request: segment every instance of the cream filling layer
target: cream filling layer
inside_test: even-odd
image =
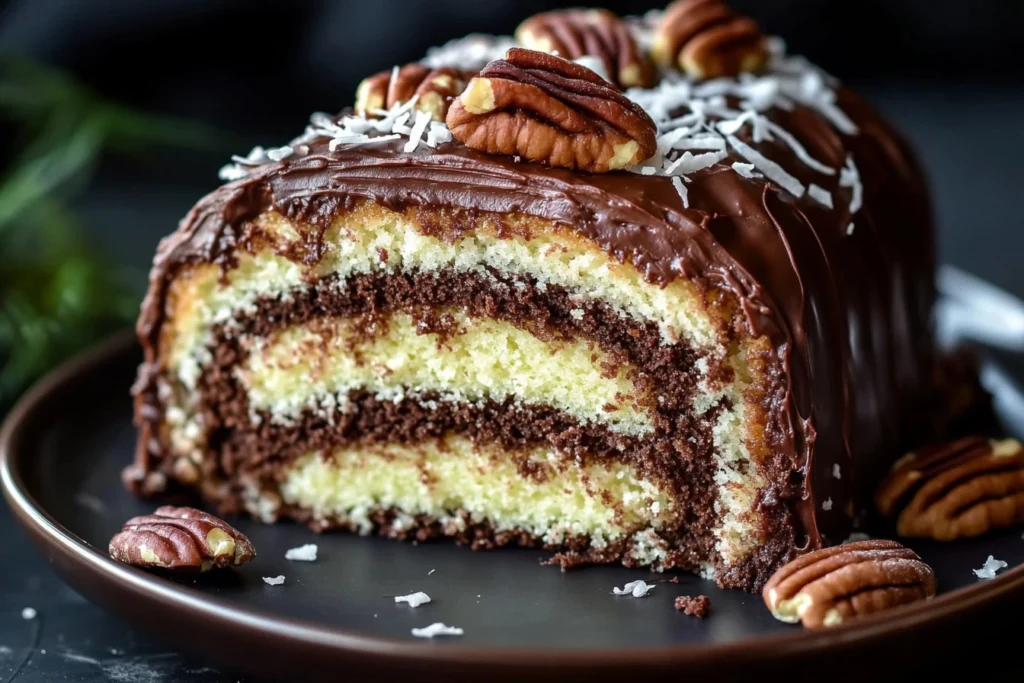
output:
[[[451,436],[442,441],[432,440],[409,445],[396,444],[338,449],[329,454],[311,453],[295,462],[279,488],[283,502],[309,510],[319,519],[345,519],[366,534],[372,529],[371,512],[396,507],[401,513],[395,523],[400,530],[415,515],[428,515],[446,524],[461,525],[463,513],[473,522],[489,522],[496,531],[524,530],[555,545],[570,536],[587,535],[596,548],[639,533],[638,548],[649,564],[664,556],[665,546],[653,534],[671,518],[673,501],[652,483],[639,477],[632,466],[619,462],[591,462],[583,466],[543,447],[525,454],[541,473],[539,478],[521,476],[515,464],[499,446],[478,446],[463,437]]]
[[[208,360],[211,327],[253,312],[253,302],[264,297],[289,299],[315,279],[333,275],[341,279],[358,273],[407,271],[434,272],[445,269],[492,278],[491,270],[509,278],[526,278],[541,289],[554,284],[565,288],[582,301],[601,300],[619,314],[660,326],[664,343],[686,342],[694,348],[721,357],[723,353],[716,332],[691,284],[677,280],[663,287],[647,283],[632,265],[619,263],[587,239],[561,229],[536,229],[529,239],[515,234],[498,237],[496,228],[482,220],[476,231],[449,242],[423,233],[404,216],[375,206],[339,216],[325,233],[326,253],[316,265],[304,266],[265,248],[252,253],[237,250],[237,266],[223,274],[218,266],[197,267],[173,285],[169,363],[183,386],[193,389],[204,362]],[[257,229],[281,251],[302,241],[299,228],[277,213],[268,213],[257,219]]]
[[[342,405],[350,390],[367,390],[383,400],[399,401],[409,394],[439,393],[443,399],[472,404],[486,399],[502,402],[510,398],[522,404],[552,406],[584,422],[598,423],[624,435],[639,436],[653,432],[650,416],[638,402],[638,391],[629,377],[629,366],[615,363],[594,343],[585,340],[544,342],[528,332],[501,320],[469,318],[459,311],[449,313],[454,329],[445,335],[420,331],[413,316],[397,312],[381,324],[383,330],[369,337],[354,319],[321,319],[310,325],[283,329],[264,339],[245,339],[249,358],[236,372],[254,411],[268,410],[275,419],[286,421],[305,410]]]

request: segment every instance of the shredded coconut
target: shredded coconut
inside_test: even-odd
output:
[[[871,540],[871,538],[868,534],[861,532],[852,532],[848,538],[843,542],[844,544],[862,541]]]
[[[739,154],[752,164],[768,178],[799,199],[804,195],[805,189],[802,183],[796,178],[787,172],[778,164],[770,160],[752,147],[741,141],[734,136],[728,136],[728,142]]]
[[[577,64],[586,68],[594,72],[606,81],[612,80],[606,70],[605,65],[603,60],[593,55],[584,55],[572,61]]]
[[[846,233],[848,236],[853,234],[855,229],[855,224],[852,222],[850,222],[847,227]]]
[[[848,156],[845,167],[840,172],[839,183],[841,187],[850,188],[852,192],[851,200],[849,206],[849,212],[851,216],[857,213],[860,209],[862,205],[863,191],[863,187],[859,176],[859,172],[853,160],[852,156]]]
[[[285,581],[285,576],[281,575],[275,577],[262,577],[264,582],[269,585],[273,586],[282,585]]]
[[[808,195],[813,199],[829,209],[833,209],[833,201],[831,193],[823,188],[815,184],[810,184],[808,188]]]
[[[1001,560],[997,560],[990,554],[983,566],[979,569],[972,570],[975,575],[980,579],[991,579],[995,577],[998,571],[1007,567],[1008,563]]]
[[[433,574],[436,570],[437,569],[432,569],[428,572],[428,576]]]
[[[624,588],[613,587],[613,594],[621,596],[630,595],[635,598],[641,598],[646,596],[655,586],[654,584],[648,584],[643,580],[637,580],[625,584]]]
[[[509,37],[488,35],[476,33],[452,40],[442,45],[429,49],[426,56],[421,62],[431,68],[452,67],[472,71],[478,71],[489,62],[503,57],[508,49],[516,45],[515,41]]]
[[[825,511],[830,511],[833,506],[833,501],[829,496],[822,504],[822,509]]]
[[[312,562],[317,560],[318,548],[317,544],[306,544],[301,546],[287,550],[285,556],[287,560],[303,561]]]
[[[280,161],[292,155],[295,150],[290,146],[286,145],[281,147],[267,150],[266,154],[267,158],[273,161]]]
[[[764,176],[756,171],[754,165],[749,163],[735,162],[732,165],[733,170],[743,177],[748,178],[760,178]]]
[[[402,596],[397,596],[393,599],[396,603],[400,603],[404,602],[407,603],[414,608],[427,603],[431,602],[431,598],[424,592],[416,592],[411,594]]]
[[[688,196],[688,192],[681,179],[679,176],[672,176],[672,183],[680,196],[681,197],[684,208],[689,208]]]
[[[424,628],[414,628],[410,631],[414,637],[423,638],[432,638],[436,636],[448,635],[455,636],[460,636],[464,634],[463,629],[451,626],[438,622],[430,625]]]
[[[24,620],[31,620],[36,618],[37,612],[34,608],[30,607],[26,607],[22,610],[21,615]]]
[[[840,465],[837,463],[833,465],[832,475],[836,480],[841,479],[841,470]]]

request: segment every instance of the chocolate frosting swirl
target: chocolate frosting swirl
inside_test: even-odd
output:
[[[138,328],[148,363],[154,364],[167,284],[182,264],[228,260],[247,222],[271,207],[294,218],[325,226],[341,207],[363,198],[397,210],[418,206],[534,216],[569,225],[619,261],[630,262],[653,284],[683,278],[731,293],[740,304],[749,333],[770,339],[774,390],[767,398],[770,486],[758,505],[793,513],[798,531],[795,550],[839,542],[848,533],[852,516],[888,464],[916,434],[920,402],[928,390],[933,358],[930,314],[934,298],[934,247],[929,201],[921,172],[906,145],[875,111],[850,91],[839,87],[837,104],[858,126],[858,135],[841,134],[816,112],[802,106],[769,112],[770,118],[792,133],[812,156],[837,169],[852,155],[863,179],[863,207],[850,216],[851,187],[800,162],[785,144],[764,141],[762,149],[806,185],[814,183],[831,192],[836,208],[829,209],[807,196],[797,199],[763,179],[744,177],[729,168],[734,156],[690,177],[687,209],[669,178],[622,172],[593,175],[481,154],[456,143],[404,152],[402,140],[328,150],[326,139],[309,142],[309,153],[256,167],[245,178],[221,187],[200,201],[158,251]],[[142,370],[138,389],[141,412],[157,375],[152,365]],[[322,245],[313,245],[307,258],[315,258]],[[139,466],[145,471],[147,454],[141,452]]]

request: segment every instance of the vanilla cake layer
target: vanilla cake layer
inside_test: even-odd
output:
[[[652,400],[629,379],[637,370],[608,356],[595,342],[587,340],[542,340],[506,321],[472,318],[457,310],[435,312],[445,320],[444,330],[432,332],[410,315],[402,312],[369,323],[354,318],[318,320],[308,326],[285,328],[243,345],[248,360],[236,369],[252,410],[268,412],[272,418],[286,421],[304,410],[333,404],[353,390],[369,391],[382,400],[400,399],[407,394],[437,393],[447,401],[465,402],[514,400],[522,403],[551,406],[584,422],[602,423],[617,433],[639,436],[653,432],[652,420],[643,406]]]
[[[167,296],[171,323],[163,331],[168,363],[184,386],[194,389],[200,368],[207,359],[211,328],[252,312],[255,301],[274,297],[290,298],[306,289],[310,282],[331,276],[341,280],[355,274],[378,272],[436,272],[444,270],[487,277],[516,277],[533,282],[541,289],[552,284],[567,289],[581,302],[598,300],[631,319],[658,324],[666,345],[679,341],[717,359],[724,358],[721,329],[715,318],[728,316],[725,310],[710,318],[721,298],[706,300],[687,281],[676,281],[663,286],[649,284],[631,265],[620,263],[569,229],[537,219],[503,219],[500,223],[484,214],[461,225],[458,232],[437,232],[433,218],[415,210],[399,213],[365,202],[357,209],[339,214],[324,231],[292,221],[274,211],[261,215],[248,228],[245,249],[237,250],[229,270],[213,264],[192,267],[173,281]],[[311,231],[323,236],[323,253],[314,264],[288,257],[309,241]]]
[[[646,543],[636,545],[648,555],[634,558],[642,564],[659,564],[668,546],[649,542],[673,519],[673,498],[654,483],[640,477],[634,467],[618,461],[590,461],[584,466],[543,445],[517,453],[514,461],[501,446],[475,444],[465,437],[450,436],[413,443],[340,448],[301,456],[283,472],[279,499],[286,505],[309,511],[317,523],[350,525],[362,533],[374,531],[376,513],[389,510],[398,511],[390,527],[397,532],[412,529],[416,518],[428,517],[455,534],[469,525],[487,524],[492,533],[525,532],[547,546],[562,546],[569,538],[586,538],[593,549],[600,549],[642,533]],[[521,476],[524,465],[531,476]]]

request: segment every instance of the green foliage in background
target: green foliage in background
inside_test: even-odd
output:
[[[131,154],[156,146],[209,148],[217,137],[205,126],[146,114],[103,99],[65,74],[16,57],[0,56],[0,115],[15,132],[15,151],[0,182],[0,408],[6,405],[32,381],[59,362],[135,319],[141,295],[137,283],[142,280],[91,247],[70,205],[85,187],[103,151]]]

